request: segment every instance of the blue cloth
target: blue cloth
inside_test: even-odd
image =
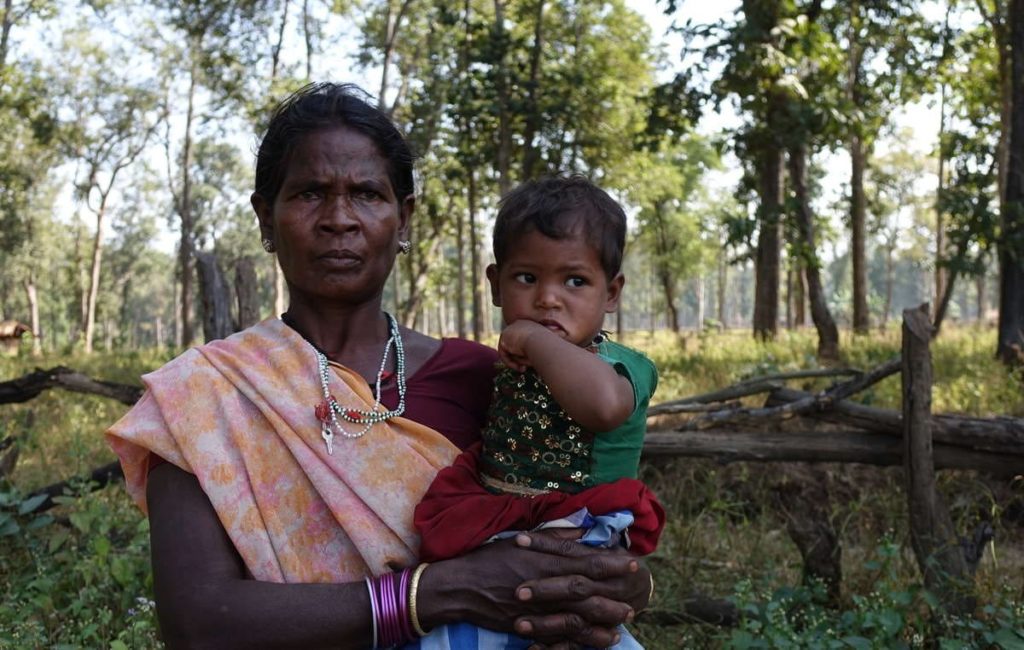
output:
[[[436,628],[419,640],[403,646],[403,650],[526,650],[534,641],[512,634],[492,631],[467,623],[457,623]],[[634,521],[630,511],[620,511],[594,517],[584,508],[564,518],[546,523],[537,528],[582,528],[587,530],[578,542],[595,547],[612,547],[624,542],[627,527]],[[642,645],[621,625],[616,629],[620,634],[620,642],[612,647],[613,650],[644,650]],[[506,531],[492,538],[497,539],[513,536],[520,531]]]
[[[403,650],[526,650],[534,641],[512,634],[502,633],[480,628],[468,623],[458,623],[434,629],[426,636],[403,647]],[[620,642],[611,648],[615,650],[644,650],[637,640],[622,626],[618,626],[617,631],[621,634]]]

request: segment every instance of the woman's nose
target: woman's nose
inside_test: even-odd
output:
[[[335,195],[325,201],[318,225],[322,230],[330,232],[357,229],[359,224],[352,202],[344,195]]]

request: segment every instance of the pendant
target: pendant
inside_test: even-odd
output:
[[[322,436],[326,444],[327,450],[329,455],[333,455],[333,439],[334,435],[329,426],[326,422],[323,422],[321,432]]]

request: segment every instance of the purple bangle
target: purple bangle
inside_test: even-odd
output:
[[[401,625],[403,637],[408,641],[417,638],[412,628],[408,605],[409,601],[409,581],[411,573],[411,569],[402,570],[398,595],[399,611],[399,621]]]
[[[378,578],[378,597],[381,603],[380,618],[380,626],[382,630],[382,644],[385,648],[394,645],[393,639],[392,622],[393,618],[391,601],[388,593],[389,591],[390,573],[385,573]]]
[[[387,596],[388,602],[388,609],[387,614],[390,636],[390,645],[400,645],[403,635],[401,629],[398,607],[398,600],[396,592],[396,582],[394,573],[387,573],[384,585],[384,590]]]

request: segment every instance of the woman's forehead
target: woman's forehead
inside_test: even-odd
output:
[[[388,176],[388,161],[382,154],[374,141],[365,135],[348,127],[337,127],[307,133],[298,138],[289,157],[287,167],[287,177],[296,174],[333,175],[337,174],[376,175]]]

